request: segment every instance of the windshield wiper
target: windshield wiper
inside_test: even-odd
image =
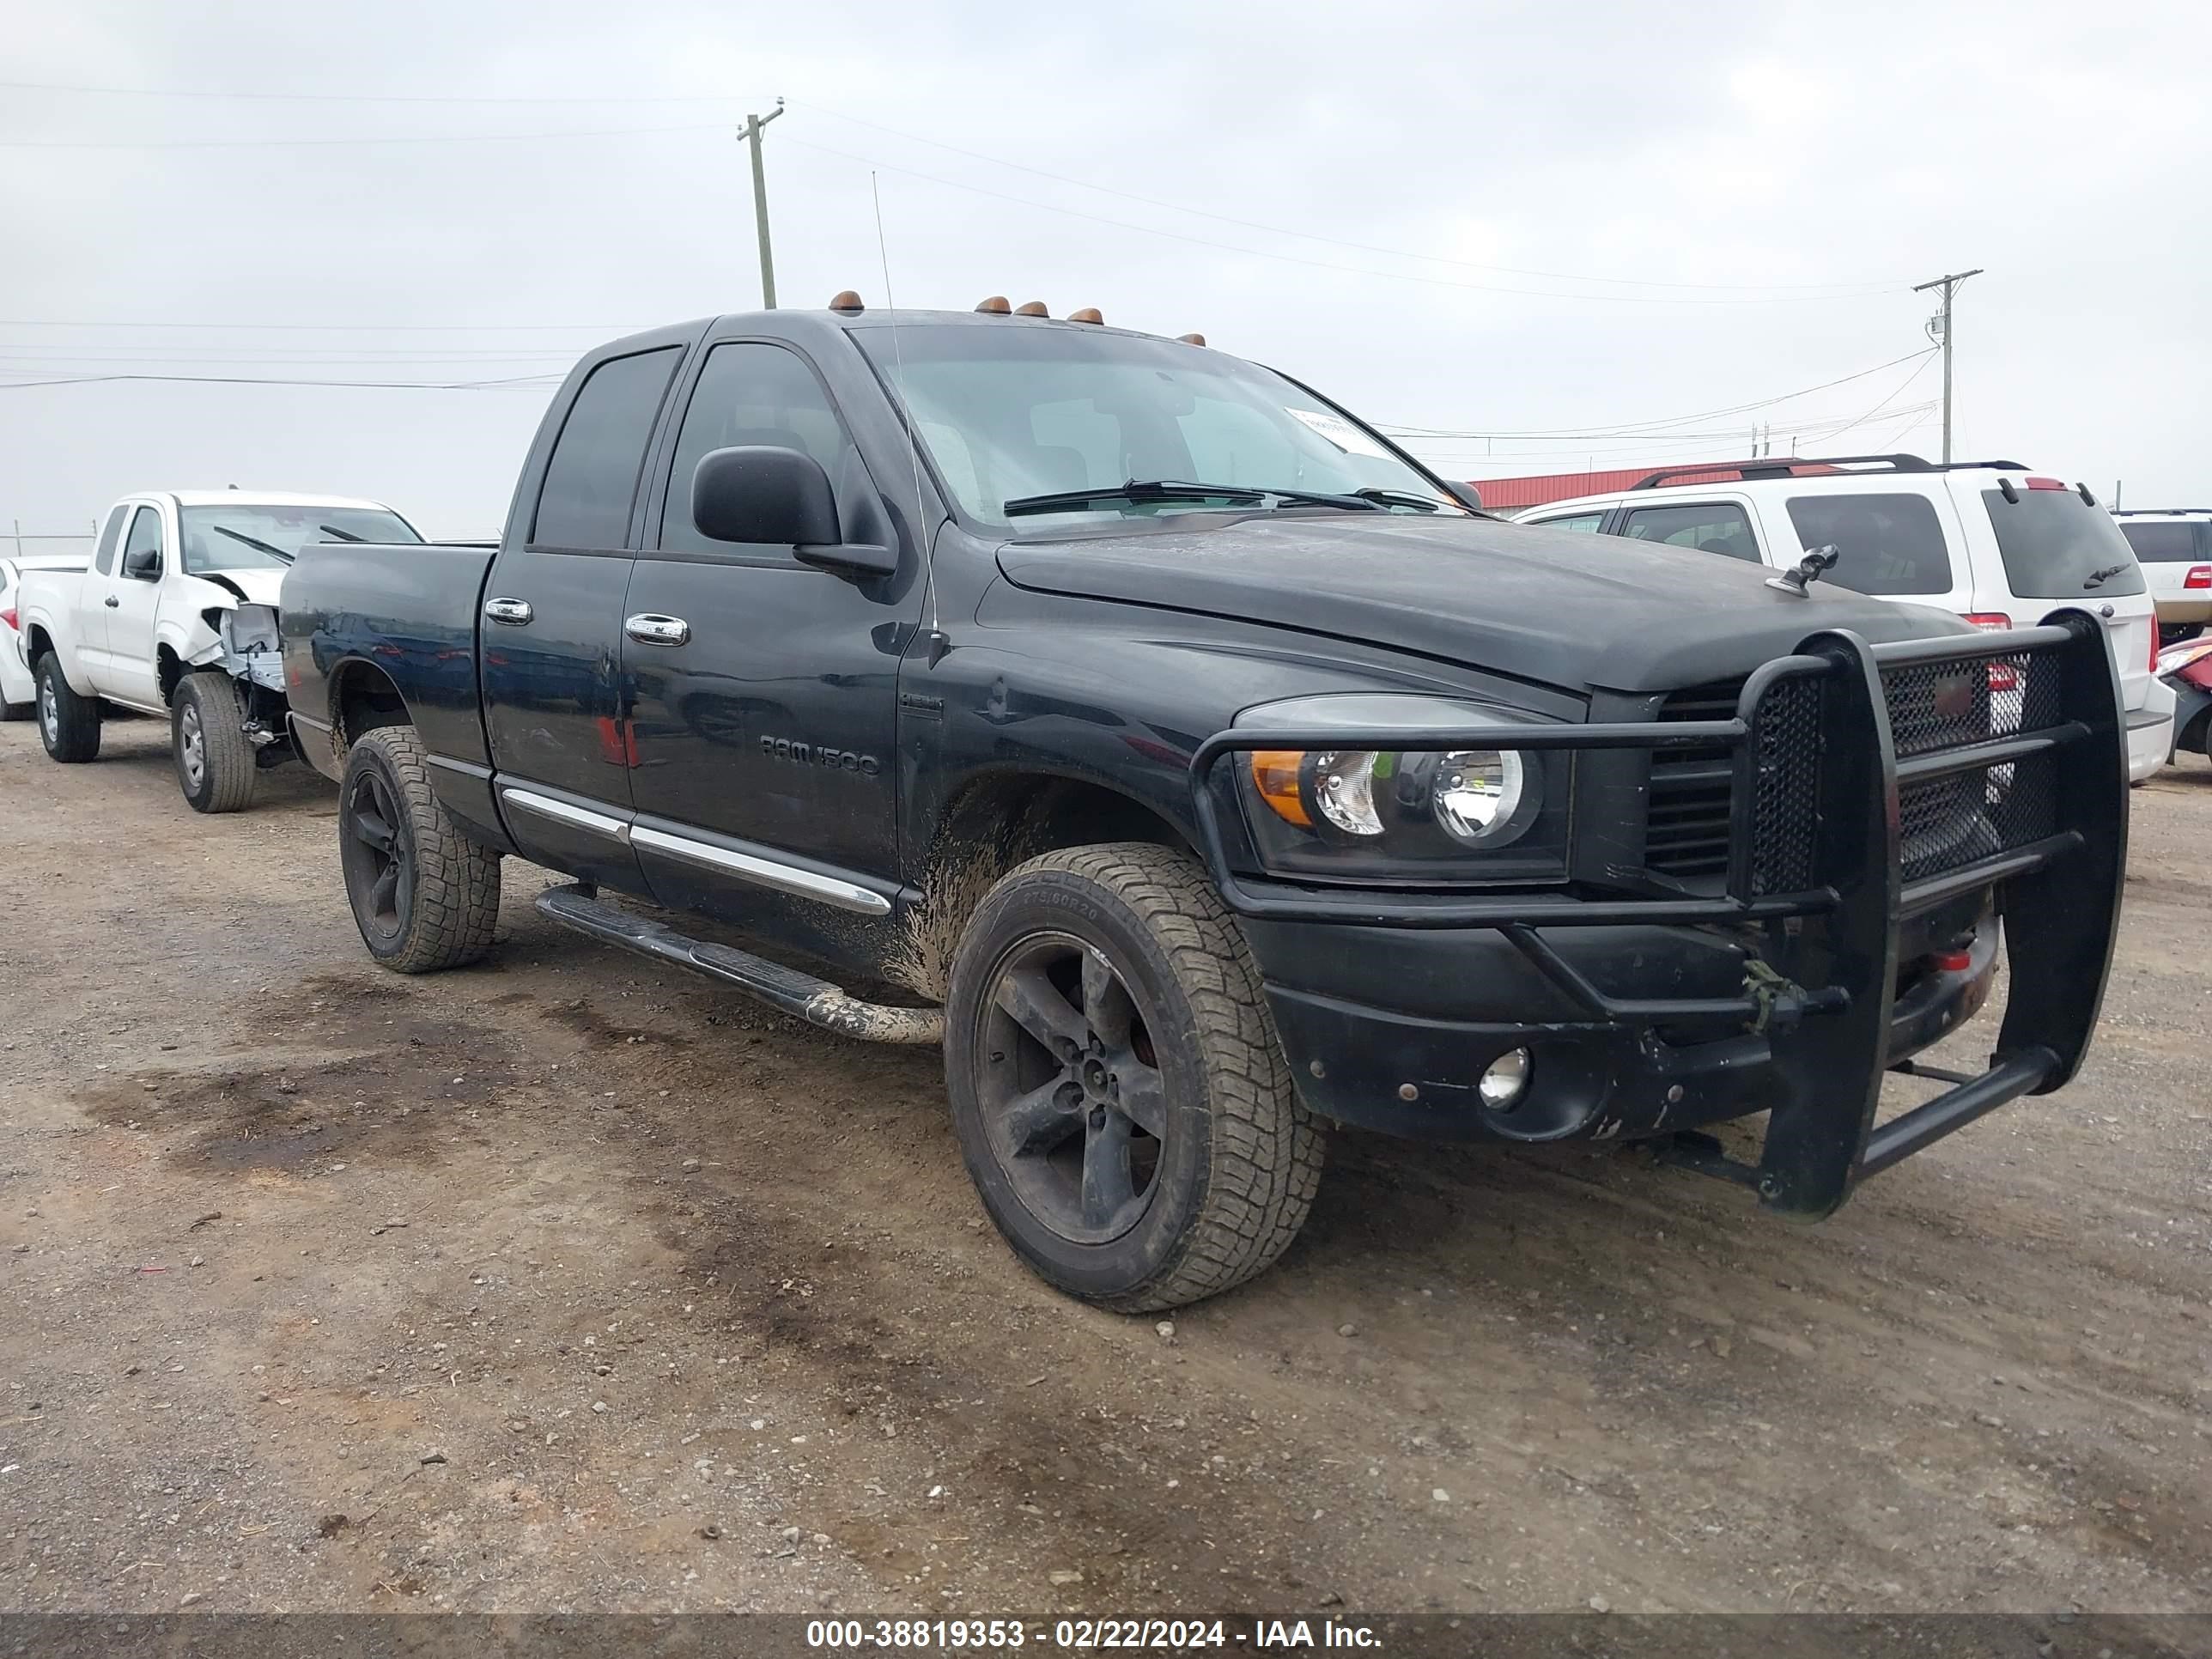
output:
[[[2094,588],[2111,577],[2122,574],[2130,567],[2128,563],[2119,563],[2101,568],[2091,574],[2082,583],[2084,592]]]
[[[294,562],[295,556],[283,549],[225,526],[217,525],[210,526],[215,531],[276,559],[288,565]]]
[[[317,526],[319,532],[343,542],[356,544],[363,542],[366,538],[331,525],[325,524]]]
[[[1351,493],[1363,499],[1383,505],[1407,505],[1428,513],[1438,512],[1443,503],[1431,497],[1413,491],[1370,486],[1358,489]]]
[[[1218,501],[1241,507],[1256,506],[1270,498],[1301,504],[1325,505],[1352,510],[1381,511],[1381,502],[1356,495],[1336,495],[1280,488],[1209,484],[1170,480],[1132,481],[1118,485],[1051,493],[1011,499],[1003,503],[1002,511],[1011,516],[1079,509],[1089,506],[1121,501],[1136,503]]]

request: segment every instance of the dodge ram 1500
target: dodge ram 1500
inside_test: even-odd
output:
[[[408,973],[468,962],[492,945],[502,855],[566,872],[538,908],[583,933],[730,983],[814,1024],[857,1036],[941,1043],[958,1142],[991,1217],[1030,1266],[1067,1292],[1126,1310],[1166,1308],[1229,1288],[1273,1261],[1308,1212],[1331,1121],[1444,1141],[1632,1138],[1798,1218],[1828,1214],[1860,1181],[2008,1101],[2065,1084],[2090,1042],[2112,947],[2127,823],[2121,708],[2103,628],[2073,604],[2008,633],[1670,547],[1500,523],[1352,415],[1283,374],[1183,340],[1024,314],[872,312],[848,293],[824,312],[727,316],[636,335],[588,354],[544,417],[498,547],[309,545],[283,579],[282,628],[292,730],[308,760],[342,783],[337,847],[357,927],[375,959]],[[1998,965],[2001,916],[2010,994],[1986,1067],[1947,1073],[1913,1057],[1981,1007]],[[1884,1079],[1899,1073],[1929,1097],[1878,1122]],[[1765,1125],[1733,1148],[1705,1131],[1764,1111]],[[726,926],[778,959],[700,936]]]

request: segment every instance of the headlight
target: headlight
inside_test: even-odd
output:
[[[1524,725],[1547,717],[1468,701],[1401,693],[1336,693],[1286,700],[1243,710],[1238,725],[1320,733],[1336,729],[1371,739],[1388,731],[1464,732],[1470,746],[1452,750],[1323,748],[1251,750],[1237,754],[1237,781],[1255,856],[1267,872],[1286,877],[1376,881],[1510,882],[1555,880],[1564,877],[1573,762],[1570,754],[1477,745],[1485,729]]]
[[[1524,786],[1528,771],[1517,750],[1455,750],[1437,757],[1431,788],[1431,806],[1437,822],[1453,838],[1472,847],[1510,840],[1526,823],[1519,821],[1522,805],[1530,799]]]
[[[1252,784],[1260,798],[1284,823],[1317,832],[1325,842],[1377,843],[1393,832],[1433,825],[1462,847],[1499,848],[1518,838],[1529,827],[1539,803],[1537,757],[1510,750],[1435,751],[1251,750],[1248,762]]]

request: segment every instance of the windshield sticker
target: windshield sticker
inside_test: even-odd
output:
[[[1285,411],[1343,452],[1379,459],[1390,459],[1389,453],[1365,432],[1340,416],[1319,411],[1291,408]]]

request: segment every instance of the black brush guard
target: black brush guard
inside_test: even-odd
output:
[[[1731,720],[1378,730],[1237,727],[1210,738],[1190,765],[1200,842],[1224,901],[1238,915],[1272,921],[1498,931],[1589,1018],[1639,1030],[1698,1018],[1739,1017],[1768,1030],[1777,1085],[1757,1164],[1692,1152],[1677,1161],[1753,1187],[1771,1209],[1818,1218],[1841,1205],[1854,1184],[2016,1097],[2058,1089],[2079,1069],[2099,1016],[2120,904],[2127,818],[2126,757],[2118,682],[2100,624],[2070,609],[2034,628],[1874,645],[1848,631],[1821,633],[1749,676]],[[1487,894],[1283,882],[1233,870],[1223,836],[1224,793],[1213,771],[1224,755],[1258,750],[1664,750],[1726,746],[1733,771],[1729,875],[1720,894],[1605,892],[1585,883],[1539,893]],[[2011,983],[1990,1066],[1972,1077],[1893,1060],[1888,1051],[1903,922],[1955,899],[1993,888],[2002,915]],[[1762,958],[1784,984],[1788,1018],[1778,1019],[1772,983],[1730,1000],[1632,1000],[1609,996],[1547,945],[1540,929],[1624,924],[1759,926]],[[1882,1079],[1893,1069],[1954,1084],[1945,1093],[1875,1127]]]

